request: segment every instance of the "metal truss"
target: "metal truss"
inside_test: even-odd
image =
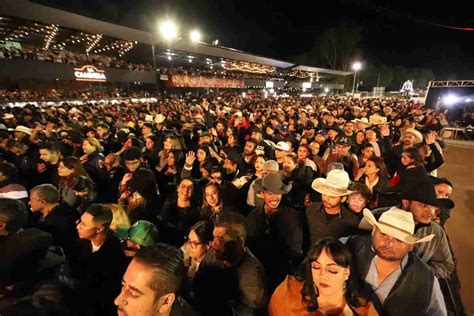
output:
[[[474,87],[474,80],[456,80],[452,81],[430,81],[429,86],[430,87]]]

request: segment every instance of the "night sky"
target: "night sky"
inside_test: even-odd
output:
[[[170,17],[179,23],[181,31],[185,32],[198,27],[204,34],[203,40],[209,43],[215,39],[219,39],[219,45],[230,47],[270,57],[291,61],[293,57],[306,52],[313,47],[318,36],[329,27],[343,24],[361,26],[363,30],[360,44],[361,58],[364,62],[432,69],[437,80],[460,79],[474,79],[474,15],[465,3],[456,1],[436,3],[428,0],[416,5],[414,1],[365,1],[343,0],[320,1],[220,0],[171,0],[167,1],[149,0],[77,0],[73,1],[55,0],[34,0],[40,3],[111,22],[149,31],[157,28],[158,20]],[[473,28],[472,31],[455,30],[448,27]]]

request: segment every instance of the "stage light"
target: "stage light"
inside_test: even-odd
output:
[[[449,95],[445,96],[443,100],[446,105],[452,105],[459,101],[458,100],[459,98],[457,96],[453,95]]]
[[[327,93],[331,90],[330,89],[326,87],[325,89],[324,87],[324,92]]]
[[[190,32],[190,38],[192,42],[200,42],[202,37],[201,33],[197,30],[194,30]]]
[[[170,56],[168,56],[168,60],[172,60],[172,57]]]
[[[167,21],[165,21],[160,24],[160,31],[163,37],[167,40],[171,40],[177,37],[178,33],[178,31],[177,27],[175,23],[169,20]]]
[[[469,98],[468,98],[464,100],[466,101],[464,102],[470,102],[473,100]]]

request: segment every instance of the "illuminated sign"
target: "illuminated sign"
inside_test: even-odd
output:
[[[79,68],[74,68],[74,75],[77,81],[101,82],[105,82],[106,80],[105,72],[104,70],[100,70],[95,67],[91,65],[86,65]]]
[[[311,87],[311,82],[303,82],[302,84],[302,88],[306,89],[310,89]]]
[[[274,86],[274,82],[270,81],[266,81],[266,88],[273,88]]]

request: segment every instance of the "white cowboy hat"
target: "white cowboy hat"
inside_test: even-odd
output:
[[[415,229],[415,224],[412,213],[405,211],[394,206],[392,207],[381,215],[378,222],[370,210],[366,209],[363,210],[364,218],[370,225],[375,226],[383,233],[408,244],[413,244],[431,241],[435,234],[431,234],[422,238],[417,237],[414,235]]]
[[[409,128],[405,130],[405,133],[409,133],[415,136],[415,144],[421,143],[423,141],[423,137],[421,133],[418,131],[412,128]]]
[[[148,115],[145,116],[145,122],[153,122],[153,116],[148,114]]]
[[[166,117],[162,114],[157,114],[155,117],[155,123],[160,124],[164,121],[165,121]]]
[[[276,150],[279,150],[288,152],[290,149],[290,148],[289,144],[283,141],[281,141],[277,143],[275,147]]]
[[[368,125],[369,125],[369,122],[367,118],[365,117],[364,117],[360,119],[357,118],[351,121],[354,123],[364,123]]]
[[[31,129],[27,127],[22,125],[17,125],[19,126],[16,126],[14,131],[17,132],[22,132],[26,134],[31,135],[32,133],[32,129]]]
[[[5,120],[14,118],[14,115],[10,113],[6,113],[3,115],[3,119],[5,119]]]
[[[312,189],[322,194],[334,197],[344,196],[348,195],[352,193],[348,188],[350,181],[349,176],[346,171],[337,169],[333,169],[328,173],[326,178],[318,178],[312,181]]]
[[[380,125],[387,124],[387,118],[382,116],[376,115],[371,115],[369,119],[369,124],[374,125]]]

